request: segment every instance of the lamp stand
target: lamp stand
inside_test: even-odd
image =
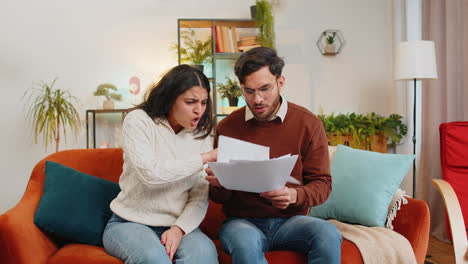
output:
[[[412,137],[413,143],[413,155],[415,156],[413,160],[413,185],[413,198],[416,198],[416,115],[417,117],[416,110],[416,77],[414,80],[414,91],[413,95],[414,99],[413,106],[413,139]]]

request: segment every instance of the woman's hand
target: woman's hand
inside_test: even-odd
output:
[[[203,153],[201,155],[203,163],[204,164],[206,164],[208,162],[213,162],[217,160],[217,154],[218,150],[216,149],[213,150],[209,152]]]
[[[182,238],[185,233],[180,227],[176,226],[172,226],[172,227],[163,233],[161,237],[161,242],[164,246],[165,244],[166,251],[169,256],[170,260],[173,261],[173,257],[176,251],[180,244]]]

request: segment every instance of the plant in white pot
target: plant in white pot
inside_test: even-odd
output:
[[[80,120],[78,112],[73,104],[77,99],[67,91],[54,88],[54,86],[56,79],[49,84],[43,82],[36,86],[26,91],[25,96],[27,100],[26,104],[27,110],[27,116],[33,127],[35,142],[36,143],[40,134],[42,134],[43,140],[43,144],[46,150],[49,144],[54,141],[56,153],[59,151],[59,145],[61,138],[61,134],[62,132],[66,141],[67,132],[66,127],[70,128],[73,133],[77,135],[80,129]]]
[[[94,93],[95,96],[103,96],[107,99],[103,102],[103,109],[113,109],[115,108],[114,101],[121,101],[122,99],[122,95],[117,93],[111,92],[112,91],[117,91],[117,87],[115,85],[107,83],[106,83],[99,85]]]

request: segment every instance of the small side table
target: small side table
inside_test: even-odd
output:
[[[132,109],[90,109],[86,110],[86,148],[90,148],[90,144],[89,139],[90,139],[89,122],[90,122],[89,117],[91,113],[92,123],[92,136],[93,142],[92,144],[93,148],[96,148],[96,115],[98,114],[113,113],[121,113],[122,119],[122,123],[125,117],[125,115]]]

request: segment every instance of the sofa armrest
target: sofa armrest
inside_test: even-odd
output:
[[[412,247],[416,257],[417,263],[424,263],[428,247],[430,222],[430,214],[428,205],[423,201],[407,197],[408,203],[401,206],[401,208],[398,212],[396,217],[393,221],[394,230],[404,236],[408,239]]]
[[[34,223],[34,214],[39,202],[43,187],[40,183],[30,180],[23,197],[16,206],[0,216],[0,263],[7,264],[39,264],[46,263],[49,257],[57,251],[57,247]]]
[[[468,263],[468,245],[466,232],[464,220],[460,204],[455,192],[451,186],[448,182],[442,179],[433,179],[432,183],[437,189],[440,193],[443,199],[445,204],[449,222],[450,230],[452,235],[452,239],[456,263]]]

